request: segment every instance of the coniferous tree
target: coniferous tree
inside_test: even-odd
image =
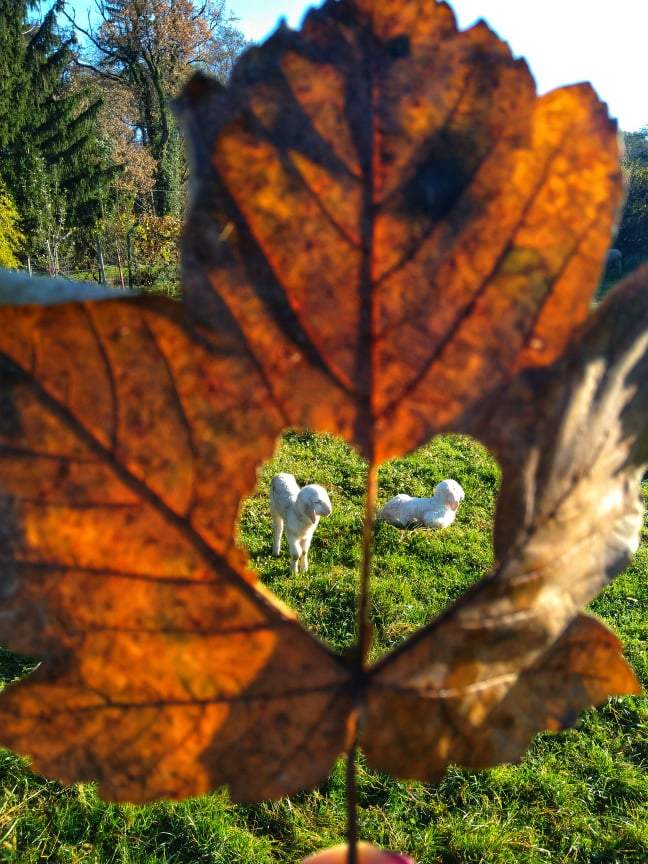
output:
[[[24,34],[28,11],[30,4],[27,0],[0,0],[0,160],[4,156],[7,145],[13,140],[24,118],[28,80],[28,73],[25,65],[26,41]]]
[[[0,96],[0,125],[5,135],[0,141],[0,170],[20,211],[27,240],[27,250],[54,274],[60,269],[62,248],[93,244],[93,227],[100,217],[108,183],[118,169],[110,164],[108,152],[97,131],[97,118],[100,102],[91,100],[77,74],[74,62],[74,40],[58,31],[55,6],[36,24],[30,24],[28,17],[32,5],[28,2],[10,3],[0,0],[0,31],[7,44],[10,59],[1,61],[6,77]]]

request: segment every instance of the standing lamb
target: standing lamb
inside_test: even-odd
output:
[[[400,494],[389,500],[378,514],[378,518],[383,520],[397,527],[404,528],[412,524],[420,524],[432,528],[446,528],[454,521],[459,505],[466,495],[458,482],[451,479],[447,479],[440,482],[434,489],[433,497],[423,498],[417,498],[404,494]]]
[[[273,555],[279,556],[282,535],[284,528],[292,560],[292,573],[308,571],[308,554],[314,532],[321,516],[331,515],[332,507],[328,494],[322,486],[315,484],[309,484],[300,489],[293,475],[288,473],[280,473],[273,477],[270,486],[270,506],[272,515],[274,540],[273,547]]]

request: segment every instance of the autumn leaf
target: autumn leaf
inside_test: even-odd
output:
[[[15,650],[47,659],[34,675],[4,695],[0,711],[2,742],[31,755],[35,767],[64,781],[98,779],[105,797],[135,801],[197,794],[227,783],[238,798],[269,798],[320,780],[344,745],[347,704],[344,669],[297,624],[293,616],[254,583],[232,547],[233,519],[242,490],[253,484],[257,453],[274,446],[272,412],[256,405],[257,424],[249,423],[250,406],[240,401],[243,386],[253,380],[253,368],[242,381],[231,375],[227,356],[214,355],[181,320],[177,303],[109,301],[50,307],[6,307],[1,309],[2,399],[0,438],[0,490],[2,494],[2,595],[1,638]],[[316,750],[311,750],[309,728],[317,729]]]
[[[570,724],[583,707],[638,687],[613,635],[580,610],[624,565],[637,542],[641,516],[638,479],[646,458],[646,272],[640,272],[583,326],[621,196],[615,126],[587,84],[537,97],[527,68],[482,24],[460,34],[445,4],[341,0],[310,13],[300,34],[284,29],[240,60],[228,90],[198,75],[188,84],[180,107],[193,154],[192,204],[184,235],[184,305],[143,299],[0,308],[0,481],[2,604],[0,638],[12,648],[44,659],[36,673],[0,697],[0,742],[32,756],[36,769],[66,781],[99,779],[103,795],[120,800],[183,797],[226,783],[239,801],[278,796],[318,783],[357,732],[372,764],[403,776],[437,777],[450,760],[477,767],[517,758],[536,730]],[[290,424],[340,434],[370,459],[370,487],[379,460],[408,451],[443,429],[469,432],[493,449],[504,469],[495,538],[497,569],[443,615],[371,670],[362,663],[366,639],[352,662],[342,662],[312,638],[246,568],[233,540],[238,509],[281,430]]]
[[[180,109],[194,156],[193,204],[184,237],[184,282],[188,308],[218,329],[226,315],[239,327],[242,358],[253,354],[289,424],[308,425],[342,435],[375,462],[411,450],[442,430],[465,425],[465,417],[523,366],[546,364],[556,358],[587,313],[621,196],[616,127],[588,84],[566,88],[537,99],[529,71],[483,23],[458,33],[448,6],[430,0],[420,3],[330,2],[309,14],[300,33],[283,30],[240,60],[228,91],[199,75],[188,85]]]
[[[483,429],[485,439],[500,457],[504,470],[495,528],[498,568],[443,615],[372,671],[363,741],[372,765],[402,776],[432,778],[451,761],[474,768],[519,759],[536,731],[562,729],[574,723],[580,711],[614,693],[639,693],[638,683],[620,655],[620,643],[601,623],[578,612],[626,565],[638,547],[643,515],[638,486],[648,457],[648,268],[628,280],[593,316],[582,336],[552,368],[520,376]],[[380,722],[389,710],[391,723]]]

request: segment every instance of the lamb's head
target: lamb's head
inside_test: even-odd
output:
[[[330,515],[332,511],[332,505],[328,494],[324,488],[317,484],[310,484],[303,487],[300,491],[297,497],[297,505],[301,511],[308,515],[312,522],[316,521],[317,517]]]
[[[464,491],[458,482],[452,479],[445,479],[435,486],[434,491],[434,495],[444,503],[449,508],[456,512],[465,495]]]

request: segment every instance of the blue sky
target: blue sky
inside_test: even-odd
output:
[[[591,81],[599,94],[608,104],[612,115],[618,118],[621,128],[632,131],[648,125],[648,0],[496,0],[455,0],[451,3],[463,29],[483,17],[496,32],[509,43],[515,54],[526,57],[541,93],[561,85],[586,80]],[[281,17],[285,17],[291,27],[298,27],[304,12],[312,4],[297,0],[229,0],[228,7],[239,19],[238,26],[249,39],[260,40],[272,31]],[[72,0],[85,23],[88,0]]]

